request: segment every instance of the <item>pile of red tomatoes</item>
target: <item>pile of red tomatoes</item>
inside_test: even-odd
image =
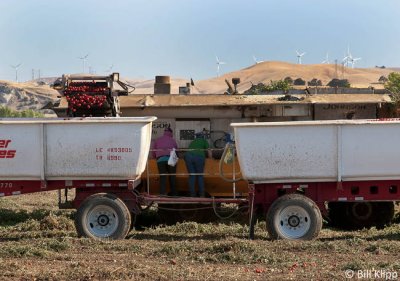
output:
[[[103,107],[107,99],[105,95],[90,95],[82,93],[83,94],[77,94],[69,96],[66,96],[68,103],[69,108],[74,112],[76,112],[78,108],[79,109],[84,109],[99,108]]]
[[[82,115],[84,111],[88,113],[84,115],[90,116],[92,111],[104,108],[107,104],[107,97],[106,95],[109,90],[105,87],[96,85],[96,83],[90,82],[75,82],[70,84],[64,92],[64,94],[68,103],[68,107],[71,112],[75,114],[78,110]]]

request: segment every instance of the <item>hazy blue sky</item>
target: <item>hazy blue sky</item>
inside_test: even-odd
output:
[[[320,63],[328,52],[331,60],[342,59],[349,45],[353,56],[362,58],[358,67],[373,67],[377,65],[400,66],[400,0],[305,0],[301,1],[287,0],[272,1],[268,0],[123,0],[0,0],[0,79],[14,79],[14,71],[10,66],[22,62],[19,72],[20,80],[29,80],[33,69],[41,69],[43,76],[56,76],[65,73],[82,72],[82,61],[77,58],[89,53],[87,63],[97,74],[103,74],[111,65],[125,77],[134,78],[152,78],[156,75],[168,74],[176,77],[202,79],[216,76],[215,54],[228,63],[220,68],[222,73],[241,69],[253,64],[253,54],[260,60],[271,60],[297,62],[295,50],[307,52],[303,59],[304,64]]]

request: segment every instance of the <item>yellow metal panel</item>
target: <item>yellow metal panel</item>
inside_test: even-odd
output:
[[[233,184],[222,179],[219,175],[219,159],[206,159],[204,180],[205,182],[205,191],[212,196],[219,197],[233,197]],[[156,160],[154,159],[149,159],[148,166],[148,170],[145,171],[142,176],[142,180],[147,188],[147,180],[149,180],[149,186],[150,194],[159,194],[159,175]],[[189,190],[188,181],[188,172],[183,159],[179,159],[177,166],[176,185],[178,191],[184,192]],[[247,181],[242,180],[236,183],[236,196],[241,197],[247,196]],[[233,165],[224,165],[223,169],[225,177],[229,178],[233,178]],[[241,171],[238,163],[236,160],[235,165],[235,171]],[[240,178],[241,176],[240,172],[235,175],[235,178]],[[167,182],[167,190],[169,190],[168,181]]]

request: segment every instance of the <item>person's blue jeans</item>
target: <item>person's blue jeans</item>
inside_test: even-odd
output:
[[[204,173],[205,159],[205,157],[188,153],[186,153],[184,158],[185,160],[186,166],[189,173],[189,188],[190,196],[194,197],[195,195],[196,197],[195,187],[196,177],[197,179],[198,187],[198,191],[200,196],[204,196],[205,193],[204,188],[204,179],[203,175],[198,175]]]

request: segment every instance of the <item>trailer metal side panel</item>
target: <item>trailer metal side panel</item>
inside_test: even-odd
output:
[[[342,125],[342,151],[343,155],[342,174],[343,180],[349,181],[366,180],[373,180],[400,179],[400,123],[384,123],[376,122],[372,124],[352,125]]]
[[[14,158],[0,158],[0,180],[66,180],[135,179],[144,171],[150,147],[151,135],[151,125],[155,117],[141,117],[139,118],[91,118],[83,119],[79,118],[68,120],[57,119],[23,120],[0,120],[0,157],[1,150],[12,149],[16,151]],[[6,148],[1,148],[3,139],[3,144],[10,139]]]
[[[36,179],[40,179],[42,167],[41,163],[42,153],[42,137],[40,128],[41,124],[25,124],[22,123],[18,124],[0,124],[0,141],[7,142],[7,145],[1,145],[0,151],[15,151],[13,158],[0,157],[0,179],[6,178],[9,179],[25,179],[29,180]]]
[[[245,179],[250,179],[254,181],[282,182],[293,181],[305,182],[321,180],[326,181],[334,181],[337,177],[337,159],[336,155],[337,147],[337,142],[336,129],[334,126],[304,127],[267,127],[235,127],[235,137],[239,161],[242,173]]]
[[[235,123],[231,124],[234,128],[237,152],[240,165],[244,178],[258,183],[313,182],[328,182],[400,179],[400,152],[398,148],[400,141],[400,121],[354,120],[339,120],[334,121],[277,122],[273,123]]]

